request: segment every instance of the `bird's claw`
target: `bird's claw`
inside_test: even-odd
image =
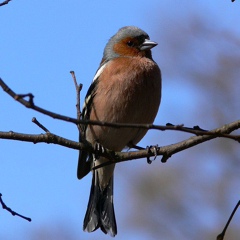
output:
[[[95,159],[99,159],[100,155],[99,157],[99,154],[103,154],[105,151],[105,149],[100,143],[96,142],[94,146],[95,153],[94,156],[95,154]]]
[[[150,164],[155,160],[157,156],[157,152],[159,148],[158,145],[154,145],[156,146],[147,146],[146,148],[149,154],[150,153],[154,153],[154,158],[152,161],[149,156],[148,158],[147,156],[147,163]]]

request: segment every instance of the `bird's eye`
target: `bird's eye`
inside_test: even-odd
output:
[[[132,41],[128,41],[127,44],[129,47],[133,47],[134,46],[134,42]]]

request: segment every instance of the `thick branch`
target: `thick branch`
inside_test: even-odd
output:
[[[216,133],[216,135],[215,135],[193,136],[183,141],[173,144],[170,145],[157,148],[157,152],[155,154],[155,147],[149,149],[132,152],[126,152],[122,153],[122,152],[116,154],[114,163],[115,162],[121,162],[125,161],[138,159],[142,158],[146,158],[157,155],[161,155],[163,156],[161,161],[164,162],[174,154],[192,147],[204,142],[211,140],[220,136],[219,134],[228,134],[235,130],[240,128],[240,121],[236,121],[229,124],[227,124],[219,128],[212,130],[211,133]],[[95,169],[108,165],[112,163],[111,159],[110,161],[101,164],[94,168]]]
[[[235,130],[240,128],[240,121],[236,121],[211,131],[212,135],[195,136],[191,137],[186,140],[173,144],[167,146],[159,147],[156,152],[154,151],[156,148],[145,149],[145,150],[126,152],[115,152],[107,149],[102,153],[97,152],[88,142],[81,143],[69,140],[48,132],[44,134],[35,135],[31,134],[26,134],[11,132],[0,132],[0,139],[8,139],[24,141],[30,142],[37,143],[43,142],[56,144],[70,148],[78,150],[84,150],[88,151],[92,153],[96,153],[109,159],[110,161],[99,166],[96,168],[111,164],[113,160],[115,163],[120,162],[142,158],[146,158],[157,155],[163,155],[162,162],[166,162],[172,155],[176,153],[197,145],[201,143],[221,136],[221,134],[228,134]]]
[[[35,144],[38,143],[50,143],[60,145],[65,147],[74,149],[79,150],[79,149],[84,150],[91,152],[94,152],[94,150],[91,146],[90,144],[85,143],[81,143],[70,140],[48,132],[44,134],[31,134],[17,133],[12,131],[8,132],[4,132],[0,131],[0,139],[18,140],[19,141],[31,142]]]

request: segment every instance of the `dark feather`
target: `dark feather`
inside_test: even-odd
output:
[[[97,78],[95,81],[93,81],[89,88],[85,97],[84,105],[82,110],[81,119],[84,120],[89,120],[92,107],[92,103],[96,92],[98,82]],[[87,126],[87,125],[84,125],[83,128],[84,130],[84,134]]]
[[[85,151],[79,151],[79,155],[77,171],[77,175],[78,179],[81,179],[89,173],[91,169],[91,167],[93,156],[87,152]],[[86,95],[84,105],[81,116],[81,120],[89,120],[92,107],[92,102],[95,95],[97,83],[98,83],[98,80],[95,80],[91,85],[88,90]],[[86,136],[85,137],[87,125],[81,125],[81,129],[82,133],[79,134],[79,142],[83,142],[84,141]]]
[[[113,176],[110,180],[109,183],[105,189],[103,190],[100,189],[98,177],[96,171],[94,171],[93,176],[91,190],[86,214],[84,220],[84,225],[83,227],[84,231],[91,232],[97,230],[99,227],[105,234],[107,233],[111,235],[111,236],[115,236],[117,233],[117,227],[115,217],[113,202]]]

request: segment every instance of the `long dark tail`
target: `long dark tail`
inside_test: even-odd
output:
[[[99,227],[105,234],[107,233],[114,237],[117,233],[117,228],[114,210],[113,201],[113,176],[110,180],[109,183],[105,189],[103,190],[100,189],[99,182],[97,174],[98,174],[97,171],[94,171],[93,174],[92,184],[90,194],[87,210],[85,215],[83,227],[84,231],[91,232],[97,230]]]

